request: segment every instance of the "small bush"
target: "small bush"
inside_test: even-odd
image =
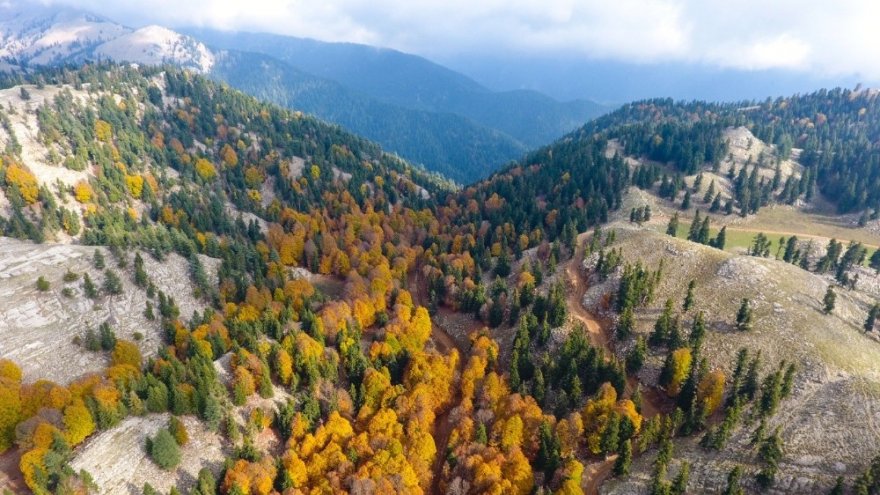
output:
[[[74,297],[75,294],[72,288],[68,287],[64,287],[61,292],[64,297],[70,298]]]
[[[36,286],[39,291],[44,292],[48,291],[50,288],[50,283],[42,276],[40,276],[36,282]]]
[[[76,281],[79,277],[79,274],[73,272],[69,270],[64,274],[63,278],[64,282],[68,283]]]

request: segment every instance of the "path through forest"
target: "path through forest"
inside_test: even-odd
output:
[[[565,271],[567,282],[567,303],[570,315],[584,325],[594,346],[604,349],[607,355],[612,354],[610,327],[606,322],[601,322],[583,306],[583,298],[589,286],[586,275],[583,271],[581,266],[585,250],[585,242],[590,234],[582,234],[578,239],[578,245],[572,258],[566,262]],[[584,469],[582,486],[586,495],[598,495],[600,487],[611,474],[616,455],[606,459],[587,464]],[[653,389],[642,389],[642,413],[645,418],[651,417],[664,410],[662,399]],[[627,381],[627,390],[630,394],[638,383],[637,379],[633,378]]]

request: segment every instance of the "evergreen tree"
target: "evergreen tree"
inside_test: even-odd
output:
[[[691,193],[690,191],[686,191],[681,206],[681,210],[685,211],[689,209],[691,205]]]
[[[676,237],[679,224],[679,216],[676,212],[670,219],[667,226],[666,234],[675,237]],[[880,267],[880,261],[878,261],[878,267]],[[880,268],[877,269],[880,271]]]
[[[717,249],[724,250],[726,245],[726,226],[723,226],[720,230],[716,237],[712,242],[711,245]]]
[[[687,490],[687,486],[689,479],[689,464],[685,462],[681,465],[679,472],[676,477],[673,481],[671,489],[671,495],[684,495]]]
[[[835,293],[832,285],[829,285],[827,290],[823,298],[823,312],[826,314],[830,314],[834,310],[836,301],[836,293]]]
[[[630,373],[636,373],[643,367],[647,353],[647,346],[645,340],[640,336],[636,341],[633,347],[627,354],[625,360],[626,370]]]
[[[685,298],[683,302],[682,308],[685,313],[689,311],[693,307],[694,301],[694,292],[696,285],[696,280],[691,280],[688,285],[687,292]]]
[[[615,476],[624,476],[629,474],[631,468],[632,458],[632,445],[631,440],[627,439],[626,441],[622,442],[618,456],[614,463],[613,472]]]
[[[710,240],[710,219],[708,215],[704,217],[698,232],[698,236],[696,242],[699,242],[701,244],[708,245]]]
[[[863,326],[865,332],[869,332],[873,330],[878,316],[880,316],[880,303],[878,303],[873,305],[871,309],[869,310],[867,318]]]
[[[740,484],[740,482],[742,475],[742,468],[739,466],[735,466],[730,472],[727,477],[727,483],[722,495],[744,495],[744,491]]]
[[[751,329],[752,311],[749,299],[745,298],[741,300],[741,304],[736,316],[736,326],[739,331],[747,331]]]
[[[700,230],[702,223],[701,215],[699,210],[696,210],[695,215],[690,226],[689,231],[687,238],[688,241],[698,242],[699,238]]]
[[[798,244],[798,240],[797,236],[792,236],[788,238],[787,242],[783,256],[783,261],[790,263],[795,263],[798,252],[797,248]]]
[[[170,432],[163,427],[150,442],[149,450],[150,456],[157,465],[163,469],[170,470],[177,466],[180,461],[181,455],[179,446]]]

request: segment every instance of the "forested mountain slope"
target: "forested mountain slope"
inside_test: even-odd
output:
[[[560,102],[538,92],[525,90],[500,92],[491,91],[465,76],[423,58],[389,49],[348,43],[330,43],[293,37],[258,33],[233,33],[204,29],[184,30],[207,44],[226,49],[263,53],[309,73],[338,82],[346,87],[402,108],[460,115],[490,129],[496,129],[530,148],[546,144],[604,112],[606,108],[594,102],[583,100]]]
[[[14,3],[0,7],[0,54],[2,71],[27,71],[31,67],[105,60],[155,65],[170,63],[209,75],[256,96],[334,122],[383,145],[386,149],[462,183],[482,178],[503,165],[522,156],[528,148],[548,143],[604,111],[603,107],[587,101],[559,102],[535,92],[492,92],[461,75],[417,56],[360,45],[322,43],[289,37],[255,34],[233,34],[204,30],[191,30],[191,37],[157,25],[133,29],[87,12],[60,6],[35,6]]]
[[[659,235],[646,216],[671,217],[688,167],[690,182],[732,152],[735,179],[748,161],[732,141],[738,109],[644,101],[592,124],[481,181],[460,190],[338,127],[260,101],[201,76],[171,67],[92,66],[41,71],[25,82],[1,91],[0,227],[11,249],[0,251],[0,264],[16,275],[0,279],[0,294],[15,293],[28,304],[0,311],[0,321],[14,321],[14,333],[0,327],[0,349],[23,349],[0,357],[0,484],[41,493],[169,492],[173,487],[194,493],[590,493],[612,489],[664,493],[765,486],[786,493],[830,490],[838,473],[868,491],[877,489],[870,462],[877,444],[858,418],[873,417],[876,301],[879,283],[860,244],[812,250],[795,241],[802,264],[723,252],[722,235],[698,228],[692,242]],[[810,397],[838,397],[840,404],[858,403],[868,412],[843,416],[841,407],[826,410],[844,419],[815,444],[819,461],[801,456],[810,428],[775,429],[810,409]],[[26,351],[32,355],[89,356],[87,369],[64,366],[42,374],[39,366],[14,361]],[[749,163],[742,190],[773,191],[766,178]],[[829,332],[796,333],[801,321],[828,322]],[[686,142],[648,160],[639,149]],[[791,166],[789,195],[806,174]],[[797,281],[793,288],[774,276],[779,272]],[[780,152],[762,141],[768,161]],[[67,318],[44,316],[61,305]],[[701,455],[717,461],[697,470]],[[839,446],[852,440],[857,456]]]
[[[410,161],[421,164],[460,183],[465,183],[488,175],[500,165],[520,157],[527,151],[523,144],[500,131],[476,123],[465,117],[451,113],[406,108],[382,101],[349,89],[334,81],[313,76],[266,55],[239,51],[226,51],[219,56],[210,76],[257,97],[283,106],[312,114],[382,144],[385,149],[396,152]]]

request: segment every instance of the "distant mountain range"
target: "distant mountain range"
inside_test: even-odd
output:
[[[345,43],[332,43],[275,35],[191,29],[180,32],[156,25],[133,29],[99,16],[68,7],[0,7],[0,69],[14,70],[33,65],[53,65],[99,59],[150,64],[170,63],[200,72],[267,100],[318,116],[380,143],[385,149],[463,183],[486,176],[505,163],[519,158],[529,149],[546,144],[608,110],[605,106],[586,100],[561,102],[533,90],[493,92],[466,76],[420,57],[388,49]]]

